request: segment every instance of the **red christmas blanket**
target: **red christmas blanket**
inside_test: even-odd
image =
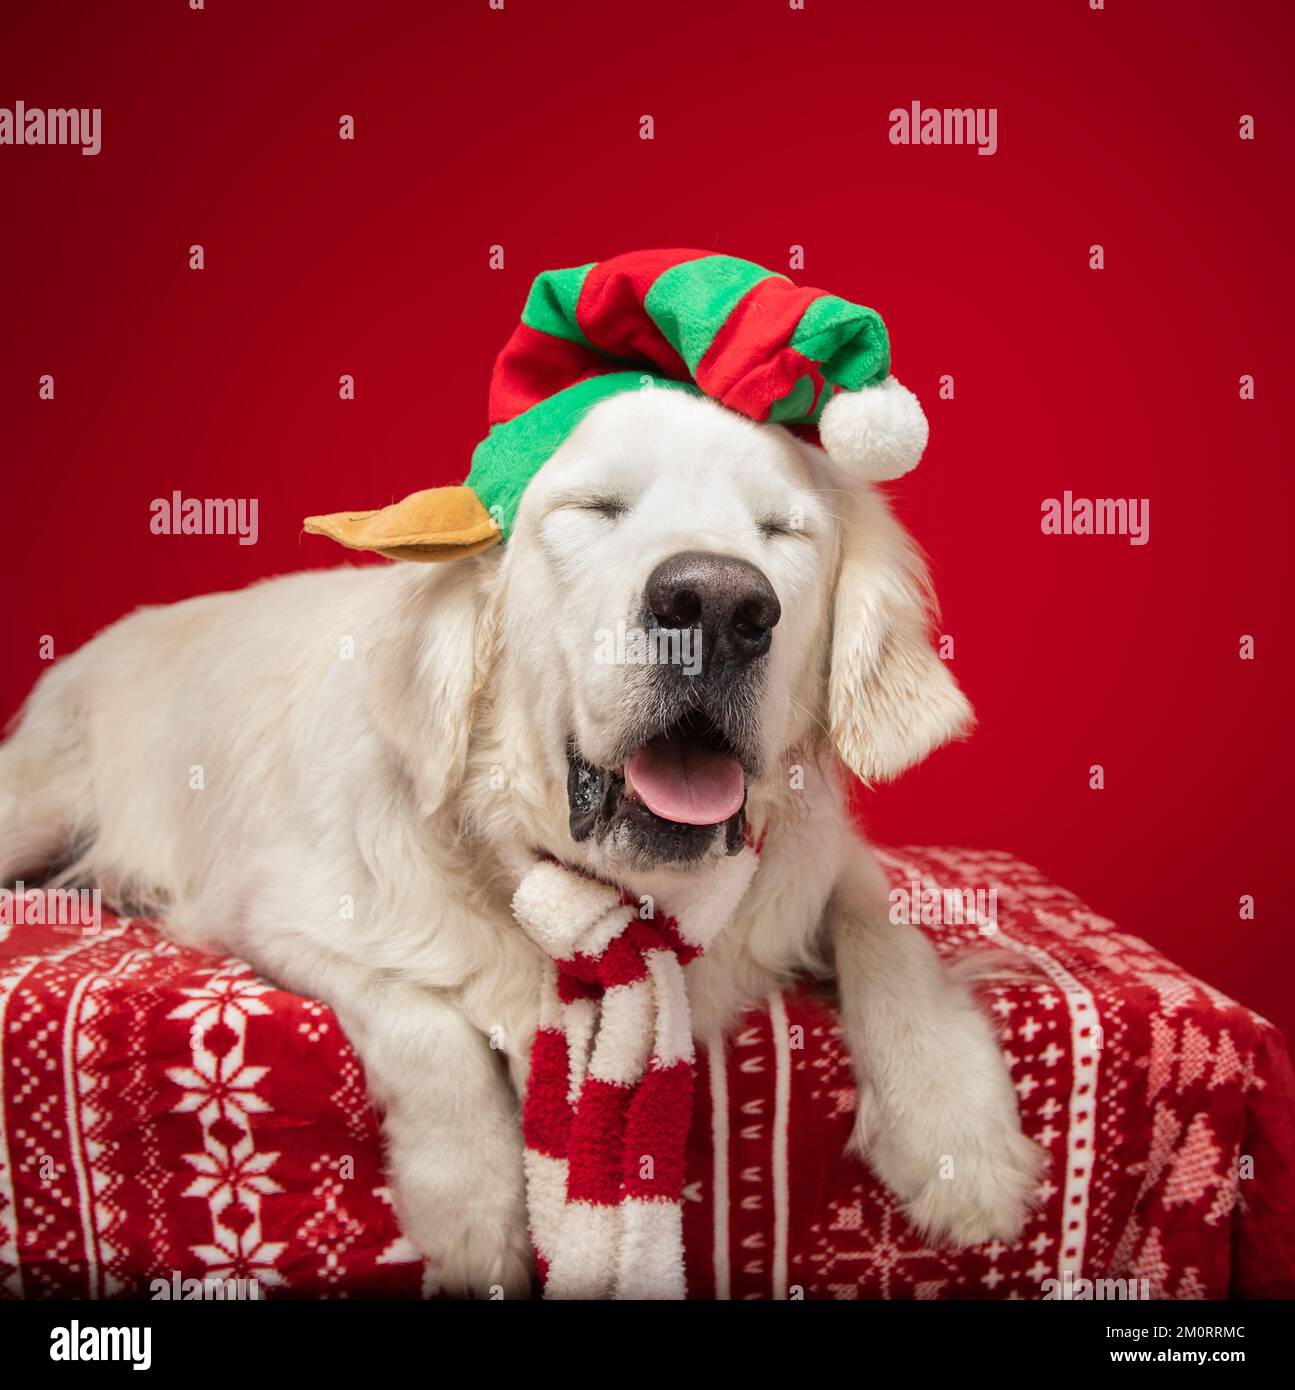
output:
[[[954,1252],[926,1247],[867,1168],[844,1152],[855,1103],[851,1071],[829,999],[808,990],[774,996],[725,1039],[702,1039],[683,1208],[689,1294],[705,1298],[959,1298],[1292,1296],[1295,1292],[1295,1083],[1281,1037],[1267,1022],[1192,977],[1024,865],[1000,853],[913,848],[883,855],[900,903],[950,956],[991,937],[1037,966],[1035,978],[985,991],[1017,1087],[1025,1128],[1052,1157],[1023,1239]],[[0,928],[0,1297],[415,1296],[432,1291],[424,1264],[398,1230],[381,1169],[378,1132],[358,1062],[328,1007],[265,983],[244,963],[173,946],[150,923],[103,915],[98,931],[36,921],[31,902],[8,899]],[[983,891],[991,883],[997,898],[959,923],[952,890]]]

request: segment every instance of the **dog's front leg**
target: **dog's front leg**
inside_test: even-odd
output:
[[[388,1166],[396,1209],[405,1234],[433,1264],[439,1287],[448,1293],[488,1296],[497,1287],[507,1296],[525,1296],[531,1283],[531,1254],[524,1198],[523,1155],[518,1105],[500,1056],[452,1003],[433,992],[406,985],[371,987],[335,1002],[342,1024],[364,1063],[368,1093],[383,1110]]]
[[[944,970],[933,948],[917,927],[890,921],[885,878],[868,851],[853,851],[829,905],[842,1019],[859,1089],[859,1111],[852,1143],[901,1201],[912,1224],[931,1240],[962,1246],[996,1238],[1012,1240],[1019,1236],[1043,1159],[1041,1151],[1022,1134],[1013,1086],[993,1030],[964,981]]]

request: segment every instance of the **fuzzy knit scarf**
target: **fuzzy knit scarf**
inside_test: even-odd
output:
[[[756,869],[756,851],[749,846],[701,876],[692,901],[672,903],[672,915],[553,861],[541,861],[525,875],[512,901],[516,920],[546,954],[539,1024],[533,1047],[523,1115],[527,1194],[532,1236],[547,1298],[680,1299],[685,1293],[682,1215],[685,1155],[695,1071],[693,1039],[682,968],[704,951],[731,918]]]

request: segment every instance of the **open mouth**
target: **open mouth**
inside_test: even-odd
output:
[[[568,751],[568,789],[571,835],[578,841],[592,838],[600,842],[610,837],[613,843],[657,862],[698,859],[708,851],[718,832],[724,832],[726,852],[735,853],[742,845],[745,826],[746,772],[734,748],[720,729],[704,715],[690,712],[640,746],[617,768],[598,768],[581,758],[572,746]]]

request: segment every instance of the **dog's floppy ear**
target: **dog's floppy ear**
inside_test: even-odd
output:
[[[428,816],[442,807],[463,780],[474,706],[492,657],[493,587],[485,562],[475,561],[428,571],[413,571],[387,630],[373,651],[370,693],[374,722],[400,757],[413,782],[420,813]]]
[[[840,759],[866,783],[893,778],[943,743],[967,730],[973,716],[969,705],[930,641],[932,599],[921,557],[879,493],[869,489],[845,494],[840,563],[835,594],[828,689],[828,721],[831,738]]]

